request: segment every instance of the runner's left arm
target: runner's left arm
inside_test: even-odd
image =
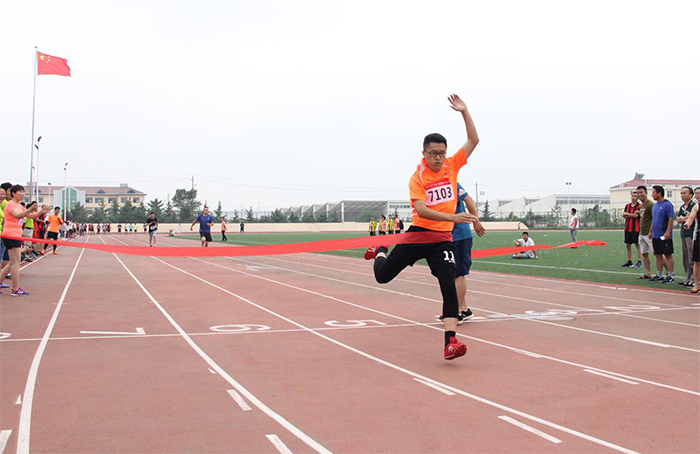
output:
[[[472,118],[464,101],[460,99],[458,95],[452,93],[448,98],[452,109],[461,113],[464,120],[467,134],[467,141],[462,147],[465,152],[465,160],[468,159],[479,142],[479,138]]]

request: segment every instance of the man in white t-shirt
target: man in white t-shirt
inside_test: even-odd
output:
[[[522,232],[522,238],[514,240],[514,245],[520,247],[531,246],[535,245],[534,241],[530,238],[528,232]],[[511,255],[511,259],[536,259],[538,258],[534,250],[528,250]]]
[[[569,220],[569,226],[571,234],[572,239],[573,243],[577,241],[577,232],[579,228],[579,217],[575,208],[571,208],[571,216]]]

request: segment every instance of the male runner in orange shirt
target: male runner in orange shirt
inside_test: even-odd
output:
[[[50,215],[47,219],[49,226],[48,230],[47,239],[54,240],[58,240],[59,232],[60,225],[64,223],[63,218],[59,215],[60,209],[57,205],[54,209],[54,214]],[[54,243],[53,248],[53,254],[58,255],[56,250],[56,246]]]
[[[374,272],[377,283],[387,283],[397,276],[406,266],[411,266],[420,259],[426,259],[433,275],[437,277],[443,298],[443,320],[445,328],[444,359],[451,360],[464,355],[468,347],[456,338],[456,330],[458,319],[458,298],[455,285],[456,269],[452,239],[452,231],[455,223],[467,223],[477,220],[476,216],[466,213],[455,214],[457,199],[457,178],[460,168],[464,166],[479,141],[475,127],[466,105],[457,95],[453,94],[448,99],[452,108],[462,114],[466,127],[468,140],[453,156],[446,158],[446,140],[441,134],[433,133],[425,137],[423,145],[423,158],[409,182],[411,204],[413,208],[412,225],[406,233],[414,232],[426,239],[411,243],[397,245],[387,257],[388,247],[369,248],[364,255],[367,260],[375,258]]]

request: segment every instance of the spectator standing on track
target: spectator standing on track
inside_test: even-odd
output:
[[[394,234],[394,218],[389,215],[387,233],[390,234]]]
[[[408,234],[413,233],[433,238],[433,242],[397,244],[388,255],[388,247],[368,248],[364,255],[367,260],[375,259],[373,268],[376,281],[380,283],[387,283],[394,279],[403,269],[421,259],[426,259],[433,275],[438,279],[443,299],[442,313],[445,331],[443,356],[447,361],[465,355],[468,347],[457,339],[456,331],[459,315],[459,303],[455,285],[456,269],[452,232],[455,223],[463,224],[476,220],[475,216],[465,213],[456,214],[458,172],[466,163],[479,141],[475,127],[466,105],[458,96],[453,94],[448,98],[452,108],[461,113],[466,127],[468,140],[453,156],[446,158],[447,141],[442,135],[434,133],[426,136],[423,142],[423,158],[411,178],[409,184],[411,206],[413,207],[413,224],[408,230]]]
[[[637,278],[642,279],[649,279],[652,277],[651,270],[651,264],[650,255],[653,251],[651,236],[651,231],[653,216],[653,209],[654,205],[652,201],[648,198],[648,194],[646,186],[641,185],[637,187],[637,194],[640,204],[639,212],[638,216],[640,220],[640,227],[639,244],[643,262],[645,269],[645,273]]]
[[[388,224],[384,215],[381,215],[381,217],[379,223],[379,235],[386,235],[387,227],[388,229]]]
[[[123,228],[121,223],[119,223],[117,227],[117,233],[120,234],[122,233],[122,228]]]
[[[241,220],[239,228],[240,226],[239,234],[243,234],[244,233],[245,223],[242,221]]]
[[[462,324],[466,320],[473,319],[474,315],[466,303],[467,289],[467,284],[466,277],[470,272],[470,268],[472,263],[471,254],[473,243],[473,236],[472,229],[469,224],[455,224],[452,233],[455,252],[456,274],[455,284],[459,303],[459,313],[458,324]],[[456,208],[456,214],[464,213],[466,204],[466,210],[473,216],[478,217],[478,212],[475,203],[464,188],[458,183],[457,187],[458,191],[458,198]],[[479,236],[483,236],[486,231],[478,219],[473,221],[474,230]]]
[[[208,207],[205,206],[201,215],[198,216],[192,223],[189,230],[193,230],[193,226],[197,223],[200,223],[199,233],[202,247],[208,247],[210,242],[212,241],[211,232],[211,228],[213,225],[213,219],[211,215],[209,215]]]
[[[665,191],[662,186],[654,185],[652,189],[652,197],[656,202],[653,207],[653,211],[652,230],[651,234],[653,249],[656,260],[656,264],[657,274],[649,280],[656,282],[670,283],[674,283],[674,273],[673,244],[672,235],[675,215],[673,204],[665,198]],[[666,267],[666,278],[663,277],[663,268]]]
[[[52,215],[48,216],[48,239],[53,240],[58,240],[60,228],[64,223],[63,219],[60,215],[60,207],[56,206]],[[54,243],[53,248],[53,254],[58,255],[56,249],[57,247]],[[83,232],[82,227],[80,232]]]
[[[10,188],[11,199],[6,205],[4,209],[4,215],[3,242],[8,251],[10,261],[7,266],[0,271],[0,276],[4,277],[11,273],[12,286],[10,296],[26,296],[30,294],[23,290],[19,285],[21,253],[22,241],[14,239],[10,239],[5,237],[22,237],[22,218],[29,218],[33,219],[43,213],[48,212],[48,206],[39,212],[37,205],[33,204],[30,209],[24,209],[20,204],[25,194],[24,188],[20,185],[15,185]]]
[[[399,217],[400,216],[396,215],[394,221],[394,230],[396,234],[400,234],[402,232],[403,228],[403,223]]]
[[[221,233],[222,237],[221,241],[223,242],[227,242],[226,232],[227,228],[226,223],[224,218],[222,218],[221,221]]]
[[[377,223],[374,217],[371,217],[371,219],[369,223],[369,236],[376,236]]]
[[[693,252],[692,259],[694,263],[694,285],[690,293],[696,293],[700,292],[700,211],[700,187],[696,187],[694,191],[696,203],[688,217],[683,228],[690,230],[692,224],[694,223],[695,227],[693,235]]]
[[[630,267],[642,268],[639,242],[640,230],[640,225],[639,212],[641,204],[639,203],[638,198],[637,191],[631,191],[631,202],[625,205],[622,215],[625,220],[624,233],[624,242],[626,247],[627,261],[620,266],[623,267]],[[631,260],[632,256],[632,245],[635,245],[637,252],[637,261],[635,266]]]
[[[0,187],[0,235],[2,235],[4,222],[4,209],[7,202],[6,195],[9,195],[9,187],[6,192],[6,186],[12,187],[11,183],[3,183]],[[0,270],[6,266],[9,262],[9,257],[8,252],[4,245],[4,241],[0,240]],[[5,276],[0,276],[0,288],[7,288],[10,286],[2,282]]]
[[[677,221],[681,228],[680,232],[683,260],[683,265],[685,273],[684,281],[677,284],[688,287],[693,287],[695,282],[693,273],[694,269],[692,256],[693,244],[693,236],[695,228],[695,220],[687,230],[684,225],[697,202],[693,198],[693,192],[692,188],[688,186],[684,186],[681,190],[681,198],[684,203],[679,209],[678,214]]]
[[[577,233],[579,229],[580,223],[576,208],[571,208],[571,216],[569,220],[569,226],[572,239],[573,242],[577,242]]]
[[[533,239],[529,237],[529,232],[522,232],[522,238],[514,240],[514,245],[520,247],[530,246],[534,246],[535,244]],[[530,250],[513,254],[510,258],[515,259],[536,259],[538,258],[535,250]]]
[[[154,212],[151,212],[146,222],[147,231],[149,236],[149,247],[156,247],[156,238],[158,227],[158,221]]]

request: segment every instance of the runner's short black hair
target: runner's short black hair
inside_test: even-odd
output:
[[[688,189],[691,193],[692,195],[693,191],[692,187],[691,187],[687,185],[681,188],[681,193],[683,189]]]
[[[653,189],[663,197],[665,197],[665,191],[663,187],[659,185],[655,185],[654,184]]]
[[[647,187],[643,185],[641,185],[636,188],[639,190],[643,190],[646,194],[647,192]]]
[[[12,187],[11,185],[10,192],[11,196],[14,196],[15,193],[20,191],[24,191],[25,189],[23,186],[19,185],[13,185]]]
[[[523,235],[528,235],[529,237],[529,233],[526,231],[522,232]]]
[[[447,142],[445,137],[438,133],[432,133],[425,136],[423,143],[423,149],[426,150],[429,144],[432,143],[441,143],[447,145]]]
[[[5,182],[0,185],[1,188],[7,191],[13,186],[12,183],[8,182]]]
[[[572,208],[571,211],[575,214],[577,212],[576,208]]]

